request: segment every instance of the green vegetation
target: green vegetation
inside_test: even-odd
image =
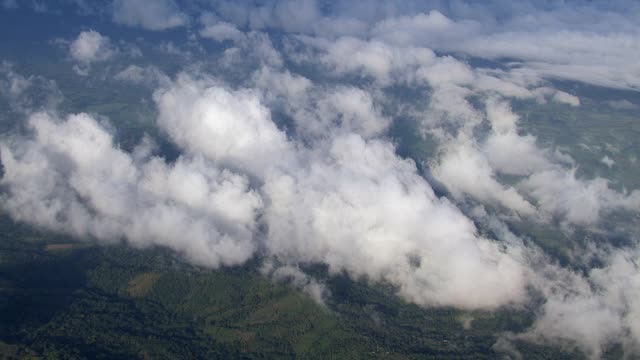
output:
[[[169,251],[161,249],[134,250],[123,246],[101,247],[76,242],[70,249],[68,238],[47,237],[2,218],[0,262],[0,358],[78,359],[135,358],[149,359],[192,358],[212,359],[219,358],[341,359],[376,358],[384,359],[477,358],[493,359],[498,355],[491,349],[501,331],[522,331],[532,322],[532,313],[525,311],[506,310],[495,313],[479,312],[468,313],[446,308],[425,309],[403,302],[386,286],[356,282],[344,276],[329,276],[321,266],[306,269],[325,281],[331,293],[326,306],[321,306],[291,286],[275,282],[259,273],[259,260],[242,267],[208,270],[188,265]],[[532,358],[559,358],[563,354],[552,348],[523,343]]]
[[[576,108],[550,103],[541,105],[526,101],[513,107],[522,117],[522,131],[536,135],[540,143],[551,148],[556,148],[568,154],[579,164],[578,174],[589,178],[600,176],[612,180],[612,187],[618,189],[633,189],[640,188],[640,169],[637,165],[636,155],[640,153],[640,143],[636,140],[640,135],[637,112],[626,110],[614,110],[601,99],[597,100],[587,97],[592,94],[585,94],[581,99],[581,106]],[[610,167],[601,161],[606,156],[615,162]]]

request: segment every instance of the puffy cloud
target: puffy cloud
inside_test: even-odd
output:
[[[243,90],[229,91],[203,81],[182,76],[173,88],[157,92],[156,99],[160,110],[159,123],[176,142],[193,153],[201,153],[220,164],[226,164],[250,173],[265,182],[261,190],[266,202],[263,218],[268,228],[266,248],[270,255],[283,262],[304,263],[317,261],[328,264],[333,271],[346,271],[358,277],[365,276],[377,281],[387,281],[397,286],[401,294],[418,303],[436,305],[454,305],[470,308],[494,308],[501,305],[523,301],[525,281],[523,268],[515,254],[504,254],[497,244],[477,236],[475,226],[448,201],[436,198],[428,183],[418,175],[413,164],[397,157],[391,144],[384,141],[369,141],[354,133],[370,134],[368,129],[345,122],[343,132],[318,143],[312,148],[296,150],[276,128],[255,94]],[[358,95],[344,104],[344,89],[336,89],[335,94],[320,97],[320,103],[327,102],[345,117],[351,116],[354,122],[364,109],[371,111],[371,100],[360,90],[351,89],[345,90]],[[281,91],[295,91],[297,82],[301,84],[297,91],[306,91],[304,79],[278,78],[272,75],[269,80],[286,82]],[[308,121],[314,121],[307,113],[323,113],[326,105],[303,112],[291,113]],[[443,263],[437,260],[459,251],[469,257]],[[473,301],[463,295],[469,292],[478,292]],[[354,256],[361,256],[362,260],[354,261]],[[420,229],[430,228],[427,233]]]
[[[555,343],[571,349],[579,348],[585,352],[589,358],[599,359],[612,342],[621,344],[627,355],[637,352],[640,345],[640,334],[637,320],[640,315],[640,303],[637,298],[640,293],[640,270],[636,260],[638,256],[637,249],[620,249],[606,252],[601,257],[604,262],[603,267],[591,269],[585,278],[572,271],[548,264],[542,272],[548,276],[538,278],[538,287],[545,295],[546,301],[530,331],[517,337],[533,341]]]
[[[560,216],[567,221],[574,224],[595,224],[599,221],[601,213],[617,209],[627,209],[637,211],[640,207],[640,191],[636,190],[628,194],[617,192],[609,188],[607,180],[600,178],[589,180],[581,180],[577,178],[575,169],[569,171],[557,169],[553,169],[535,173],[520,183],[519,187],[535,198],[541,210],[550,215]]]
[[[9,191],[3,195],[3,208],[18,220],[83,237],[92,237],[102,241],[116,241],[123,238],[135,246],[165,246],[182,253],[196,263],[208,266],[238,264],[249,258],[258,246],[255,239],[260,236],[265,253],[286,267],[273,272],[275,277],[293,277],[296,282],[319,297],[318,286],[285,268],[316,261],[327,264],[331,270],[394,284],[401,295],[419,304],[491,309],[525,300],[526,272],[518,247],[505,250],[496,242],[479,236],[475,225],[448,200],[437,197],[427,182],[419,175],[413,161],[400,159],[388,140],[363,138],[358,132],[373,137],[367,127],[353,125],[368,118],[372,109],[371,99],[361,90],[339,88],[324,97],[344,119],[344,130],[309,146],[293,143],[278,129],[255,91],[227,89],[214,81],[184,75],[154,95],[159,110],[158,123],[185,153],[172,164],[151,155],[145,142],[130,154],[115,147],[110,132],[86,114],[72,115],[62,120],[41,112],[28,119],[32,135],[2,145],[2,161],[6,170],[1,184]],[[258,232],[258,213],[266,226],[263,237]],[[354,98],[344,102],[345,91]]]
[[[80,75],[87,75],[89,71],[91,63],[106,61],[115,55],[118,51],[111,43],[110,39],[93,30],[89,30],[87,31],[82,31],[75,40],[72,41],[69,46],[69,54],[73,60],[77,62],[77,66],[74,66],[74,71]]]
[[[165,30],[183,26],[187,24],[189,20],[186,14],[180,12],[176,4],[173,0],[115,0],[113,4],[113,20],[117,23],[129,26],[136,26],[155,31]]]
[[[432,51],[428,49],[400,49],[392,47],[380,42],[369,42],[354,38],[341,38],[334,43],[321,45],[327,46],[327,52],[321,60],[326,64],[331,67],[339,74],[350,72],[360,71],[382,81],[383,83],[391,81],[391,77],[396,74],[405,72],[408,67],[416,67],[424,63],[431,63],[435,57]]]
[[[336,127],[359,134],[365,137],[370,137],[381,134],[386,130],[391,120],[382,115],[381,110],[374,102],[372,95],[361,89],[350,87],[343,87],[330,90],[323,96],[319,96],[318,110],[315,112],[321,115],[333,114],[333,119],[325,117],[321,118],[324,127],[329,130]],[[322,135],[316,134],[317,137]]]
[[[432,175],[447,187],[455,197],[463,201],[463,195],[467,194],[478,200],[498,205],[514,210],[519,214],[530,215],[535,214],[535,208],[518,193],[516,189],[502,185],[496,180],[494,172],[488,160],[482,154],[469,140],[463,137],[450,145],[449,144],[432,168]]]
[[[230,90],[214,85],[206,80],[195,80],[185,75],[178,78],[175,86],[158,90],[154,95],[159,111],[158,124],[170,137],[174,142],[192,154],[202,154],[213,161],[257,175],[262,175],[271,168],[281,166],[288,166],[292,160],[289,155],[292,147],[288,142],[286,137],[273,122],[269,111],[260,101],[259,95],[250,90]]]
[[[605,155],[600,161],[608,167],[610,168],[614,165],[615,161],[609,157]]]
[[[499,0],[477,3],[453,2],[423,2],[415,1],[395,2],[367,1],[356,4],[321,4],[313,0],[303,1],[264,1],[260,7],[221,1],[213,9],[226,21],[253,29],[278,29],[290,33],[314,34],[331,40],[341,36],[351,36],[406,47],[426,47],[443,52],[460,53],[492,60],[505,58],[519,60],[518,67],[544,77],[583,81],[588,83],[610,87],[637,89],[640,85],[637,61],[638,56],[638,29],[635,20],[640,13],[640,9],[632,0],[615,3],[542,3],[534,1],[524,1],[512,6],[506,6]],[[294,7],[298,11],[295,16],[290,16]]]
[[[114,55],[114,49],[111,47],[109,38],[102,35],[94,30],[82,31],[75,40],[70,44],[69,51],[70,54],[73,59],[81,63],[88,64],[92,62],[104,61]]]
[[[220,22],[206,26],[200,30],[200,34],[202,37],[209,38],[213,39],[219,42],[222,42],[226,40],[229,40],[238,42],[244,40],[244,33],[239,30],[232,24],[225,22]]]
[[[391,143],[377,140],[365,140],[357,135],[342,135],[328,142],[326,151],[315,150],[305,168],[290,174],[275,174],[268,178],[263,189],[267,206],[264,216],[269,226],[267,250],[281,261],[320,262],[327,264],[332,272],[346,272],[356,277],[364,277],[373,281],[385,281],[397,286],[400,294],[414,302],[425,305],[452,305],[467,308],[493,309],[499,306],[522,301],[525,295],[525,272],[517,251],[504,252],[497,243],[478,236],[474,224],[446,199],[437,198],[426,181],[418,175],[413,162],[398,158]]]
[[[487,139],[483,146],[482,150],[485,154],[492,168],[503,174],[516,175],[527,175],[537,171],[549,168],[552,166],[547,157],[547,153],[538,148],[536,144],[536,138],[530,135],[520,136],[514,131],[502,133],[492,133]],[[526,161],[521,160],[526,158]]]
[[[578,179],[575,168],[566,168],[555,153],[537,146],[535,136],[518,134],[519,118],[510,108],[506,102],[490,98],[486,102],[486,117],[491,130],[480,144],[468,135],[468,131],[462,133],[452,140],[445,138],[438,157],[431,160],[431,174],[448,189],[457,200],[464,200],[466,194],[481,202],[500,205],[521,215],[526,215],[535,221],[556,219],[565,225],[595,226],[599,224],[603,215],[615,210],[625,210],[637,211],[640,207],[640,191],[626,192],[619,192],[610,188],[607,180],[598,177],[593,179]],[[513,187],[503,185],[497,180],[496,172],[524,177]],[[476,127],[479,123],[471,117],[474,113],[464,114],[460,116]],[[456,104],[445,103],[445,109]]]
[[[406,170],[399,158],[392,145],[381,138],[390,123],[379,110],[386,87],[401,86],[428,88],[423,109],[416,112],[424,132],[436,138],[439,155],[429,163],[429,171],[459,202],[492,205],[515,211],[523,219],[546,222],[554,217],[564,224],[597,226],[604,214],[617,209],[637,209],[637,194],[611,190],[604,179],[581,179],[565,164],[574,162],[555,150],[540,147],[535,137],[520,130],[520,120],[506,101],[496,96],[580,106],[579,97],[550,87],[543,77],[569,78],[612,87],[629,87],[628,83],[620,82],[612,66],[628,64],[628,54],[619,54],[619,61],[578,45],[570,55],[555,54],[568,46],[530,30],[533,49],[511,49],[513,53],[501,53],[501,28],[509,24],[484,19],[494,15],[471,8],[428,10],[420,15],[400,15],[395,11],[370,16],[376,18],[366,36],[360,27],[352,33],[322,32],[321,23],[352,15],[309,11],[310,31],[275,19],[280,2],[267,2],[263,8],[232,7],[218,11],[222,19],[235,25],[234,30],[278,27],[284,31],[308,34],[287,39],[286,56],[298,64],[329,73],[329,85],[320,86],[306,78],[281,68],[287,61],[277,62],[275,73],[264,66],[252,76],[251,85],[259,88],[264,104],[291,117],[290,144],[302,137],[305,141],[286,152],[295,158],[294,165],[258,172],[265,175],[261,189],[266,204],[263,219],[268,224],[266,248],[273,257],[294,267],[301,262],[323,262],[333,271],[393,284],[404,297],[422,305],[452,305],[468,308],[489,308],[524,301],[527,285],[543,292],[547,301],[529,339],[552,324],[545,341],[569,342],[595,356],[618,337],[633,342],[624,312],[611,306],[615,303],[588,289],[599,284],[595,276],[568,275],[560,282],[574,297],[550,289],[542,282],[555,278],[524,259],[534,255],[511,238],[498,251],[494,242],[478,236],[473,224],[449,200],[437,199],[415,169]],[[437,235],[417,236],[412,214],[398,221],[392,213],[376,206],[381,202],[403,208],[395,213],[419,214],[440,219],[438,231],[454,227],[462,230],[447,235],[458,240],[446,247]],[[501,69],[480,69],[456,55],[460,53],[494,59],[510,55],[521,61],[501,65]],[[455,262],[452,267],[434,261],[430,254],[444,254],[449,250],[471,267]],[[522,8],[506,15],[513,26],[526,27],[520,16]],[[423,273],[422,268],[440,278],[460,280],[448,288]],[[345,79],[365,79],[366,87],[332,85]],[[251,47],[233,30],[234,44],[244,51]],[[398,186],[411,194],[412,202],[392,190]],[[508,287],[498,290],[488,279],[499,278]],[[565,32],[576,38],[593,39],[575,29]],[[485,293],[466,280],[485,284],[492,294]],[[506,186],[500,175],[516,176],[518,180]],[[594,313],[593,321],[585,323],[581,316],[586,310]],[[481,50],[470,42],[481,38],[488,46]],[[467,291],[481,297],[466,301],[461,295]],[[548,323],[556,315],[562,319],[563,324]],[[378,236],[397,245],[392,250]],[[434,50],[455,53],[448,56],[437,55]],[[527,32],[520,29],[510,42]],[[578,64],[563,75],[568,64]],[[365,201],[376,195],[378,202]],[[581,51],[588,59],[577,59]],[[482,250],[468,253],[467,248]]]
[[[254,76],[254,85],[262,90],[265,99],[271,106],[279,108],[290,116],[294,122],[296,134],[306,141],[312,142],[319,139],[325,139],[339,133],[356,133],[366,138],[374,137],[383,134],[390,124],[392,120],[383,115],[375,95],[363,89],[352,86],[314,86],[310,80],[301,76],[293,75],[288,72],[279,72],[263,66]]]
[[[557,91],[553,96],[553,100],[559,103],[563,103],[572,106],[576,107],[580,105],[580,101],[579,98],[573,95],[561,91]]]
[[[65,119],[58,119],[48,113],[37,113],[29,117],[28,125],[32,133],[29,137],[2,143],[0,156],[4,167],[4,176],[0,182],[8,191],[2,194],[2,207],[16,220],[28,222],[56,231],[69,233],[79,238],[94,238],[101,241],[114,242],[124,239],[136,247],[163,246],[173,249],[198,264],[215,267],[242,263],[252,256],[256,247],[252,237],[256,227],[255,214],[263,206],[260,196],[248,188],[247,178],[227,170],[218,169],[200,156],[182,156],[173,164],[166,163],[162,158],[150,157],[138,159],[114,146],[112,135],[94,119],[85,114],[71,115]]]
[[[536,144],[536,138],[530,135],[521,135],[517,134],[519,118],[511,109],[507,103],[490,99],[486,105],[487,116],[492,130],[484,143],[483,150],[487,158],[491,165],[495,170],[504,174],[517,175],[527,175],[553,167],[549,159],[546,152],[538,148]]]
[[[412,45],[400,45],[383,41],[377,38],[367,40],[351,37],[342,37],[332,40],[304,37],[297,37],[303,43],[316,51],[302,56],[293,54],[294,60],[303,63],[320,63],[337,76],[356,74],[366,78],[372,78],[382,85],[386,86],[390,85],[429,86],[438,90],[443,87],[451,89],[451,86],[461,86],[479,93],[494,93],[507,97],[522,99],[535,99],[544,103],[548,98],[555,102],[578,106],[580,102],[578,97],[543,85],[540,75],[533,72],[517,68],[508,71],[492,69],[473,69],[469,64],[452,56],[438,56],[429,48]]]

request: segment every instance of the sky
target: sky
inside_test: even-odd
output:
[[[621,345],[628,357],[640,352],[640,249],[637,236],[640,190],[617,186],[605,174],[584,174],[582,160],[563,147],[541,141],[518,109],[524,104],[570,113],[593,103],[576,85],[616,95],[602,104],[618,113],[632,114],[639,108],[640,72],[640,3],[633,1],[380,1],[338,2],[306,0],[243,1],[189,0],[1,1],[2,15],[33,14],[53,19],[73,18],[73,26],[59,34],[40,34],[73,79],[108,85],[110,81],[138,88],[154,111],[153,129],[128,150],[117,144],[118,127],[101,113],[65,112],[65,94],[47,73],[21,73],[20,64],[0,58],[0,95],[19,120],[18,129],[0,136],[0,158],[4,171],[0,184],[0,209],[15,220],[87,241],[111,244],[123,242],[137,248],[156,246],[170,248],[194,264],[210,268],[236,266],[260,255],[264,274],[278,280],[287,279],[321,303],[330,302],[331,295],[320,281],[304,273],[305,264],[323,264],[331,273],[393,286],[400,298],[418,305],[492,311],[529,308],[539,299],[533,325],[523,333],[501,334],[495,348],[517,358],[517,350],[505,345],[516,339],[580,349],[590,358],[598,358],[613,344]],[[566,234],[570,254],[562,261],[516,227],[524,223]],[[402,119],[415,123],[415,136],[434,145],[418,155],[401,154],[399,140],[391,134]],[[616,159],[601,153],[601,165],[609,169],[635,164],[635,154],[618,151]],[[625,214],[615,225],[626,237],[622,244],[613,242],[609,224],[617,214]],[[174,159],[162,153],[159,144],[166,140],[178,150]],[[167,68],[156,54],[179,59],[178,68]],[[598,237],[578,239],[585,231]]]

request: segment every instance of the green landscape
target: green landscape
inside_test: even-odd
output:
[[[61,359],[89,359],[138,358],[145,359],[196,358],[359,359],[426,359],[495,358],[496,354],[492,349],[499,333],[522,331],[532,322],[531,313],[517,309],[498,312],[464,312],[453,309],[425,309],[409,304],[394,296],[391,288],[354,281],[345,276],[327,276],[322,268],[312,270],[324,278],[332,295],[326,305],[321,305],[291,286],[275,282],[260,273],[257,261],[241,267],[209,270],[189,265],[169,251],[158,249],[133,250],[119,245],[103,247],[59,237],[51,238],[2,218],[1,281],[0,304],[2,319],[0,356],[4,358]],[[563,353],[557,348],[523,343],[531,358],[575,358],[576,353]],[[613,348],[611,358],[617,357]]]

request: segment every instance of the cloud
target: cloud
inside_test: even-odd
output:
[[[319,38],[296,37],[302,44],[311,48],[310,53],[301,55],[292,54],[294,61],[304,64],[321,64],[335,77],[355,74],[367,79],[373,79],[381,85],[405,85],[416,87],[430,86],[437,91],[451,91],[453,86],[463,87],[478,93],[494,93],[506,97],[521,99],[533,99],[543,103],[549,100],[574,106],[580,106],[580,101],[577,96],[545,86],[540,75],[520,69],[513,69],[509,71],[493,69],[474,69],[467,63],[452,56],[436,56],[435,52],[429,48],[410,45],[399,45],[382,41],[376,38],[367,41],[352,37],[340,37],[331,41]]]
[[[538,148],[535,137],[531,135],[522,135],[518,134],[518,129],[519,117],[515,114],[507,103],[490,98],[486,105],[487,118],[491,126],[491,131],[484,144],[482,149],[493,169],[503,174],[516,175],[527,175],[547,169],[553,166],[549,157],[548,152]],[[528,159],[523,162],[522,159]]]
[[[450,2],[422,2],[416,1],[396,2],[365,1],[358,4],[324,4],[314,1],[282,1],[264,1],[261,6],[220,1],[212,9],[225,21],[255,30],[276,29],[289,33],[316,35],[332,40],[337,37],[351,36],[403,47],[423,47],[442,52],[457,53],[488,59],[515,59],[514,67],[532,72],[541,77],[575,80],[608,87],[635,89],[640,88],[640,76],[638,70],[638,31],[635,20],[640,13],[640,9],[632,0],[615,3],[564,3],[544,4],[534,1],[522,1],[508,8],[499,0],[482,3]],[[293,6],[300,12],[290,16]]]
[[[555,102],[567,104],[571,106],[576,107],[580,105],[580,101],[579,98],[573,95],[561,91],[557,91],[553,96],[553,99]]]
[[[500,205],[508,209],[514,210],[520,214],[531,215],[535,214],[535,208],[518,193],[516,189],[502,185],[496,179],[496,175],[487,159],[474,146],[468,139],[463,137],[449,145],[443,152],[437,163],[432,168],[432,173],[434,177],[446,186],[453,196],[459,200],[464,200],[464,194],[470,195],[480,201],[496,205]]]
[[[301,76],[297,76],[287,72],[279,72],[267,67],[262,67],[253,77],[254,85],[262,90],[265,100],[269,105],[280,109],[291,117],[294,123],[296,135],[305,140],[311,142],[329,137],[339,133],[356,133],[366,138],[378,136],[384,133],[391,123],[391,119],[383,115],[375,95],[363,89],[352,86],[314,86],[311,81]]]
[[[207,80],[195,80],[185,75],[177,79],[175,86],[158,90],[154,95],[159,111],[158,124],[176,144],[193,154],[201,154],[219,164],[233,167],[260,176],[272,167],[286,166],[293,160],[287,157],[292,150],[285,135],[274,125],[269,111],[260,101],[259,95],[250,90],[230,91]]]
[[[212,39],[216,41],[221,42],[228,40],[239,42],[244,40],[244,33],[239,30],[233,25],[229,23],[225,22],[220,22],[206,26],[200,30],[200,36]]]
[[[602,212],[608,212],[619,208],[637,211],[640,207],[640,191],[636,190],[628,194],[617,192],[609,188],[607,180],[600,178],[585,181],[576,178],[576,173],[575,169],[568,171],[553,169],[532,174],[518,186],[535,198],[541,210],[548,214],[559,216],[569,222],[576,224],[597,224]]]
[[[320,60],[338,74],[342,74],[350,72],[359,72],[373,77],[384,83],[389,83],[394,76],[406,74],[407,69],[416,68],[423,64],[431,64],[436,58],[430,49],[419,49],[415,48],[403,49],[392,47],[380,42],[369,42],[354,38],[345,37],[339,39],[334,43],[323,43],[319,45],[328,51]]]
[[[93,30],[86,31],[82,31],[75,40],[70,43],[69,52],[73,59],[81,63],[90,64],[88,63],[107,60],[114,55],[114,51],[111,46],[109,38],[101,35],[101,34]]]
[[[391,144],[384,141],[363,139],[357,132],[368,133],[367,129],[344,122],[344,132],[319,143],[308,149],[289,143],[283,133],[276,128],[256,94],[242,90],[230,92],[212,83],[182,76],[175,86],[158,92],[155,97],[160,110],[159,123],[178,144],[190,152],[203,154],[216,163],[232,167],[251,174],[263,183],[261,190],[266,204],[263,217],[268,229],[265,246],[270,255],[284,263],[302,263],[318,261],[329,265],[331,271],[346,271],[356,276],[365,276],[377,281],[384,280],[398,286],[401,294],[421,304],[443,305],[450,304],[471,308],[491,308],[522,300],[524,292],[523,270],[514,254],[504,254],[495,243],[477,236],[474,225],[448,201],[437,199],[427,182],[419,176],[413,163],[398,158]],[[341,101],[343,89],[336,89],[335,96],[327,96],[324,101],[329,101],[343,116],[359,116],[359,107],[372,108],[365,94],[356,90],[355,103]],[[436,260],[459,251],[468,254],[468,258],[443,263]],[[423,234],[425,222],[434,221],[431,233]],[[478,292],[473,302],[461,295],[470,291]],[[301,112],[307,121],[314,121]],[[354,255],[363,258],[354,262]],[[312,111],[324,112],[322,107]]]
[[[375,140],[367,141],[356,135],[345,135],[332,140],[326,149],[311,158],[308,167],[293,174],[274,175],[264,185],[265,198],[269,205],[265,211],[265,218],[269,225],[268,251],[278,259],[294,259],[304,262],[322,262],[328,265],[331,272],[345,271],[355,277],[364,277],[374,281],[386,281],[397,286],[400,294],[414,302],[425,305],[451,305],[469,308],[492,308],[521,301],[524,296],[525,281],[522,267],[516,254],[503,252],[497,243],[477,236],[475,226],[447,200],[437,198],[426,181],[418,175],[412,162],[398,158],[391,143]],[[473,299],[463,295],[471,292],[475,294]]]
[[[495,174],[484,157],[478,156],[478,152],[464,144],[459,144],[446,152],[432,171],[435,178],[446,185],[456,199],[464,200],[463,194],[468,194],[482,202],[504,206],[505,208],[515,210],[518,214],[533,215],[536,209],[513,188],[502,185],[495,178]]]
[[[610,188],[607,180],[597,177],[593,179],[579,179],[576,175],[576,168],[566,168],[556,154],[537,146],[535,136],[518,134],[519,117],[510,109],[507,103],[490,98],[486,104],[486,114],[491,130],[480,146],[464,132],[454,140],[448,140],[442,147],[440,156],[432,162],[431,174],[439,181],[459,200],[463,200],[466,194],[479,201],[490,204],[498,204],[514,211],[521,215],[528,215],[535,221],[556,219],[566,225],[597,226],[603,215],[616,210],[625,210],[637,211],[640,207],[640,194],[639,190],[618,192]],[[496,177],[496,173],[521,176],[525,177],[513,187],[501,185]],[[478,125],[477,120],[471,119],[468,123]]]
[[[367,127],[353,126],[363,107],[371,111],[371,101],[362,90],[334,88],[335,96],[324,97],[345,119],[344,130],[310,147],[292,142],[276,127],[256,91],[228,89],[212,80],[182,75],[171,86],[157,91],[154,97],[159,109],[158,124],[185,153],[173,165],[138,148],[132,155],[114,147],[111,135],[96,120],[82,113],[61,120],[44,113],[34,114],[29,121],[32,136],[2,146],[2,160],[6,172],[1,184],[9,190],[2,205],[14,218],[80,237],[92,237],[102,241],[116,241],[122,238],[136,246],[160,245],[175,249],[197,263],[208,266],[242,263],[257,249],[258,212],[267,229],[262,245],[268,256],[287,266],[317,261],[327,264],[332,272],[343,272],[396,285],[400,294],[419,304],[491,309],[525,299],[525,270],[517,250],[505,251],[498,243],[479,236],[473,223],[448,200],[436,197],[428,183],[418,174],[414,162],[397,157],[393,144],[383,139],[364,139],[358,132],[372,136]],[[357,94],[355,102],[342,102],[343,91]]]
[[[0,63],[0,96],[7,99],[9,107],[12,111],[24,114],[37,110],[49,109],[60,104],[64,98],[55,81],[50,80],[40,76],[30,76],[26,77],[19,73],[14,68],[14,64],[4,61]]]
[[[163,86],[168,86],[171,82],[171,80],[165,73],[155,66],[150,66],[142,67],[135,65],[131,65],[126,68],[114,76],[115,80],[124,81],[139,85],[143,85],[154,89]]]
[[[493,308],[522,301],[525,295],[525,270],[517,250],[504,254],[495,243],[478,236],[474,225],[448,201],[436,197],[428,183],[418,175],[414,163],[398,158],[391,142],[376,139],[390,123],[375,110],[373,97],[360,89],[315,87],[308,79],[286,73],[279,73],[262,68],[255,76],[255,85],[268,91],[266,100],[274,105],[283,103],[295,126],[295,133],[309,139],[311,148],[298,150],[297,156],[303,159],[268,175],[262,190],[267,203],[264,218],[269,228],[267,247],[272,256],[283,262],[306,263],[321,262],[327,264],[332,272],[344,272],[375,281],[386,281],[397,286],[401,295],[419,304],[430,305],[452,304],[467,308]],[[459,252],[461,257],[445,264],[437,260]],[[465,298],[462,294],[470,290],[478,296],[472,300]],[[360,123],[359,118],[372,123]],[[353,99],[343,105],[346,98]],[[425,233],[422,228],[432,229]]]
[[[172,0],[114,0],[113,5],[113,19],[115,23],[131,26],[141,27],[148,30],[157,31],[165,30],[184,26],[188,23],[189,19],[186,14],[180,12],[176,3]]]
[[[321,305],[326,306],[326,300],[330,293],[328,289],[320,282],[304,273],[304,272],[297,267],[289,265],[279,266],[269,261],[264,264],[260,270],[264,274],[271,276],[274,280],[285,283],[289,283],[308,295],[312,300]]]
[[[267,34],[259,32],[248,32],[242,37],[237,39],[233,47],[228,48],[224,51],[223,55],[218,61],[218,65],[225,68],[226,71],[242,76],[246,76],[264,65],[272,67],[279,68],[283,66],[283,59],[281,53],[275,48],[271,39]]]
[[[639,106],[625,99],[621,99],[623,100],[613,100],[606,102],[608,106],[615,110],[634,110],[639,108]]]
[[[605,155],[601,160],[602,163],[606,165],[606,166],[610,168],[614,165],[615,161],[607,156]]]
[[[435,48],[444,43],[450,41],[460,40],[469,38],[474,32],[478,31],[479,24],[472,22],[457,22],[452,20],[437,10],[432,10],[427,13],[420,13],[416,15],[394,17],[382,20],[375,24],[371,32],[374,38],[382,39],[388,43],[403,45],[428,45]],[[419,36],[424,33],[427,36]]]
[[[118,50],[112,44],[109,38],[93,30],[79,32],[78,37],[69,44],[69,54],[73,60],[77,62],[76,66],[74,66],[74,71],[80,75],[88,75],[91,63],[102,62],[108,60],[117,54]]]
[[[544,271],[550,276],[539,279],[540,283],[539,287],[545,295],[546,301],[530,331],[516,337],[536,342],[559,344],[572,350],[577,348],[583,350],[589,358],[599,359],[612,343],[619,343],[627,354],[635,354],[638,350],[640,335],[637,319],[640,314],[640,303],[637,299],[640,294],[640,270],[636,260],[638,255],[637,250],[624,249],[605,252],[601,257],[604,261],[604,266],[592,269],[585,278],[572,271],[548,265]]]
[[[256,225],[255,214],[263,206],[260,196],[248,188],[247,178],[227,170],[218,169],[200,156],[181,156],[175,163],[169,164],[159,157],[146,157],[138,159],[114,146],[112,135],[96,120],[85,114],[75,114],[61,120],[47,113],[36,113],[29,117],[28,124],[31,134],[14,142],[3,142],[0,148],[4,174],[0,184],[9,191],[2,194],[3,209],[18,221],[24,221],[56,231],[67,233],[79,238],[92,238],[106,242],[126,241],[136,247],[165,246],[180,253],[197,264],[213,267],[243,263],[253,255],[256,245],[252,240]],[[141,148],[136,153],[145,153]]]

